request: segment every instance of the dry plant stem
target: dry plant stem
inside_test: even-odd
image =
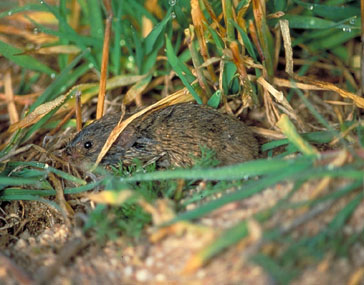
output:
[[[190,25],[190,28],[185,30],[186,40],[188,47],[190,51],[192,60],[196,73],[197,78],[200,85],[206,93],[207,94],[207,98],[205,98],[205,100],[211,96],[212,92],[207,83],[206,79],[203,74],[200,61],[196,50],[193,43],[194,36],[194,32],[192,27]]]
[[[247,72],[244,65],[242,58],[240,54],[238,45],[236,41],[232,41],[230,45],[231,52],[232,50],[233,61],[235,64],[239,73],[241,82],[243,83],[245,79],[246,77],[247,79]]]
[[[77,91],[75,95],[75,104],[76,120],[77,132],[81,131],[82,127],[82,123],[81,106],[81,92],[79,91]]]
[[[105,33],[104,37],[103,52],[102,62],[101,69],[100,88],[99,90],[98,99],[97,110],[96,119],[100,119],[102,117],[104,109],[105,95],[106,86],[107,78],[108,60],[109,58],[109,46],[111,30],[112,16],[111,8],[109,8],[108,12],[108,16],[106,20]],[[106,0],[105,5],[106,7],[110,7],[110,3]]]
[[[278,140],[280,139],[284,139],[287,137],[280,132],[275,131],[263,128],[257,127],[250,127],[250,130],[254,133],[262,136],[266,138]]]
[[[281,87],[294,88],[298,88],[304,90],[325,90],[325,88],[324,88],[309,84],[297,82],[293,83],[292,81],[285,79],[275,77],[273,82],[275,86],[276,85]]]
[[[23,152],[25,152],[29,150],[30,148],[34,146],[33,144],[29,144],[25,146],[17,149],[14,152],[13,150],[11,151],[7,154],[0,158],[0,162],[5,161],[12,157],[13,156],[15,156]]]
[[[355,94],[348,91],[342,89],[331,83],[316,80],[306,76],[299,76],[295,74],[292,74],[292,77],[296,80],[311,84],[324,89],[324,90],[328,90],[333,91],[337,93],[341,96],[345,98],[349,98],[353,100],[355,105],[360,108],[364,108],[364,98],[361,97]]]
[[[218,31],[217,31],[221,38],[224,38],[226,33],[226,31],[224,27],[220,24],[220,21],[216,16],[208,0],[203,0],[204,5],[212,20],[214,25],[218,28]]]
[[[62,213],[65,219],[65,224],[68,226],[70,226],[70,221],[67,216],[68,215],[73,215],[74,213],[71,207],[70,207],[65,199],[62,185],[59,179],[54,174],[50,172],[48,175],[50,180],[52,183],[56,191],[56,200],[60,206],[63,212],[64,213]]]
[[[32,93],[25,95],[14,95],[14,102],[20,105],[30,105],[35,102],[35,101],[39,96],[42,93],[40,92],[35,92],[37,93]],[[7,98],[5,94],[4,93],[0,93],[0,100],[8,100],[5,98]]]
[[[260,44],[258,39],[255,27],[253,22],[251,21],[249,21],[249,31],[252,38],[254,44],[257,49],[259,55],[262,61],[264,61],[265,58]]]
[[[77,28],[79,25],[79,21],[81,9],[79,8],[81,8],[77,0],[72,0],[71,6],[73,7],[70,9],[71,13],[70,22],[70,26],[75,30],[77,30]]]
[[[200,52],[205,62],[209,59],[209,55],[205,37],[204,34],[205,26],[204,28],[204,23],[206,23],[206,20],[201,10],[200,5],[198,0],[191,0],[191,15],[193,24],[195,28],[196,36],[198,40],[200,48]],[[207,69],[212,80],[214,83],[216,80],[216,78],[214,70],[212,66],[207,66]]]
[[[71,110],[62,120],[56,127],[57,128],[52,129],[49,134],[51,136],[55,135],[62,127],[73,115],[75,111],[76,110]]]
[[[347,284],[350,285],[357,285],[362,283],[363,282],[364,272],[364,267],[360,267],[351,275]]]
[[[8,113],[10,118],[10,125],[19,121],[19,117],[14,100],[14,95],[12,87],[11,74],[9,69],[5,74],[4,78],[5,96],[7,104]]]
[[[0,253],[0,263],[3,268],[8,272],[11,272],[14,279],[13,281],[17,281],[18,284],[27,285],[33,284],[33,281],[29,275],[23,270],[19,267],[11,260],[6,256]]]
[[[275,29],[274,33],[275,33],[274,39],[275,37],[275,44],[274,42],[275,47],[274,60],[274,65],[273,69],[276,70],[277,70],[278,65],[280,57],[279,54],[280,54],[281,46],[281,40],[282,36],[281,31],[280,29]]]
[[[289,27],[288,20],[280,20],[279,22],[282,33],[284,44],[285,53],[286,65],[285,70],[289,75],[293,74],[293,54],[291,42],[290,32]]]

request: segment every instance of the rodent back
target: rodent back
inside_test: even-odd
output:
[[[182,103],[163,108],[137,118],[127,126],[105,156],[103,162],[104,164],[115,163],[121,160],[128,165],[135,158],[145,161],[164,156],[164,160],[173,165],[182,166],[192,165],[192,155],[198,156],[200,152],[200,147],[204,146],[215,151],[218,159],[223,164],[231,164],[255,158],[258,152],[258,143],[245,124],[233,117],[223,114],[212,108],[191,103]],[[82,158],[95,162],[100,151],[110,133],[119,120],[120,115],[113,113],[107,115],[83,129],[73,140],[68,149],[77,154]]]

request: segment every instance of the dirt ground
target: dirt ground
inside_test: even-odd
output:
[[[1,231],[0,284],[49,284],[50,280],[54,284],[146,284],[276,284],[273,277],[268,274],[260,267],[249,260],[258,250],[267,253],[281,250],[274,245],[262,241],[262,228],[251,218],[255,213],[273,205],[289,191],[292,183],[286,182],[266,190],[242,201],[228,204],[194,223],[180,222],[166,228],[159,228],[152,225],[146,228],[142,236],[136,240],[121,236],[117,239],[102,244],[97,241],[92,234],[83,233],[74,220],[71,224],[65,223],[63,217],[47,206],[38,202],[21,202],[1,203],[2,226]],[[359,243],[353,245],[348,258],[338,258],[329,253],[320,263],[308,263],[292,284],[364,284],[362,279],[364,267],[364,245]],[[310,217],[306,213],[289,210],[283,211],[270,219],[268,228],[281,227],[291,228],[294,236],[315,234],[331,220],[333,215],[346,204],[340,200],[334,205],[329,205],[325,211],[318,211],[316,216]],[[200,266],[196,256],[224,230],[247,218],[250,235],[235,245],[228,248],[205,264]],[[364,224],[364,205],[360,205],[345,228],[345,233],[349,236],[362,231]],[[293,197],[293,201],[306,200],[317,185],[316,181],[305,184]],[[161,210],[165,207],[164,201],[158,201],[156,207]],[[305,217],[304,222],[293,226],[299,217]],[[81,203],[89,204],[86,198]],[[338,183],[344,185],[345,181]]]

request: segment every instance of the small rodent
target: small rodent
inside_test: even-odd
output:
[[[118,163],[120,160],[125,165],[131,164],[132,160],[136,158],[144,162],[156,160],[157,166],[163,167],[174,166],[186,167],[193,165],[193,156],[201,156],[201,145],[214,151],[221,165],[229,165],[254,159],[258,156],[259,148],[258,142],[246,125],[234,117],[219,112],[213,108],[192,103],[181,103],[172,105],[137,118],[129,124],[119,136],[103,159],[101,163],[105,165]],[[89,125],[79,132],[66,148],[66,152],[75,163],[94,163],[110,133],[120,119],[120,113],[110,113]]]

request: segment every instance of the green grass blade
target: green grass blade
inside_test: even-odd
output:
[[[13,8],[5,12],[1,12],[0,14],[0,18],[6,17],[20,12],[33,11],[44,11],[48,10],[42,5],[36,4],[29,4],[22,6]]]
[[[183,169],[160,171],[149,173],[135,174],[131,177],[121,178],[121,180],[126,182],[145,181],[157,180],[174,179],[180,178],[185,179],[194,179],[217,180],[224,180],[243,179],[251,176],[268,174],[277,171],[281,171],[292,166],[301,165],[311,165],[313,161],[312,159],[303,157],[295,160],[276,159],[266,160],[264,159],[251,161],[240,164],[216,168],[200,169]]]
[[[290,178],[294,175],[301,173],[307,169],[311,167],[311,163],[303,163],[301,164],[297,164],[280,171],[272,172],[264,178],[257,181],[251,181],[243,185],[242,188],[230,194],[225,195],[218,199],[205,204],[193,210],[183,213],[179,215],[167,223],[170,224],[184,220],[189,220],[199,218],[203,216],[212,211],[216,210],[224,205],[229,203],[247,198],[277,183],[282,180]]]
[[[168,61],[176,73],[188,90],[193,96],[196,101],[200,104],[202,104],[202,102],[199,96],[192,86],[191,87],[191,82],[196,79],[195,78],[190,71],[178,58],[174,52],[174,50],[171,42],[169,38],[167,36],[166,39],[166,49],[168,60]]]
[[[56,74],[56,72],[55,71],[39,61],[32,57],[27,55],[22,55],[23,51],[4,42],[0,40],[0,51],[1,55],[18,65],[28,69],[37,71],[48,74],[49,75]]]

